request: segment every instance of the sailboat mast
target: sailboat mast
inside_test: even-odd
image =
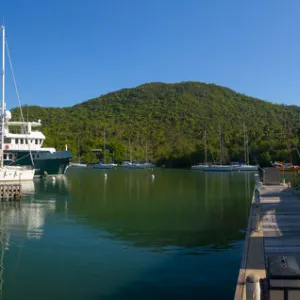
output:
[[[219,128],[220,142],[220,165],[222,165],[223,161],[223,153],[222,149],[223,151],[222,147],[223,149],[222,144],[222,138],[221,127],[219,123]]]
[[[290,164],[292,164],[292,154],[291,145],[289,141],[288,142],[288,148],[289,156]],[[290,129],[287,118],[286,120],[286,128],[288,139],[290,139],[290,132],[291,134]]]
[[[207,166],[207,133],[205,129],[204,136],[205,150],[205,163]]]
[[[244,160],[246,164],[247,162],[247,148],[246,135],[246,131],[245,124],[243,121],[244,140]]]
[[[132,164],[132,155],[131,142],[129,137],[129,159]]]
[[[1,28],[2,30],[2,94],[1,113],[1,135],[1,139],[0,158],[0,166],[2,169],[3,165],[3,155],[4,131],[4,118],[5,98],[5,28],[2,24]]]
[[[104,163],[106,163],[106,139],[105,130],[104,133]]]
[[[80,156],[80,150],[79,137],[78,138],[77,144],[78,158],[78,159],[79,164],[81,159]]]
[[[247,161],[247,165],[249,165],[249,140],[247,132],[246,133],[246,151]]]
[[[140,161],[140,148],[139,139],[139,135],[138,133],[137,140],[137,146],[138,158],[137,156],[138,160],[138,164]]]
[[[146,158],[146,163],[148,163],[148,149],[147,140],[146,142],[146,150],[145,148],[146,152],[145,154]]]

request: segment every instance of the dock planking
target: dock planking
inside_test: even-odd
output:
[[[260,210],[260,224],[261,230],[257,229],[257,221],[256,212],[254,208],[256,204],[254,193],[250,211],[248,227],[244,248],[244,252],[241,264],[235,296],[235,300],[246,299],[246,277],[252,274],[256,274],[261,278],[261,282],[266,283],[262,287],[261,299],[275,300],[286,299],[300,299],[300,263],[300,195],[286,185],[279,184],[277,185],[264,185],[260,186],[259,204]],[[274,277],[281,277],[279,281],[270,280],[274,268],[269,265],[275,261],[279,266],[279,273]],[[278,258],[290,262],[283,266],[278,263]],[[285,276],[286,270],[294,270],[293,276]],[[287,280],[294,280],[294,286]],[[292,285],[294,290],[289,290]]]

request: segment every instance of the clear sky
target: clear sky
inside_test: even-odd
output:
[[[43,106],[71,106],[102,94],[123,88],[127,88],[154,81],[175,82],[192,80],[223,85],[242,93],[277,103],[300,104],[300,0],[262,0],[77,0],[1,0],[0,5],[0,16],[3,16],[14,69],[20,92],[22,104],[31,104]],[[7,96],[8,108],[17,105],[10,74],[8,72]]]

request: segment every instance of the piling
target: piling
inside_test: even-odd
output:
[[[256,274],[252,274],[248,276],[246,280],[246,299],[249,300],[261,300],[261,292],[260,283],[260,279]]]
[[[20,200],[22,197],[22,188],[20,183],[3,183],[1,184],[0,185],[0,200]]]

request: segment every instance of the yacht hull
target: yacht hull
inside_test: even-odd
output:
[[[210,165],[210,166],[203,169],[204,171],[209,172],[231,172],[233,170],[233,166],[227,165],[229,166],[225,165]]]
[[[32,156],[35,170],[35,176],[52,175],[56,175],[63,174],[68,166],[72,157],[70,151],[58,151],[51,153],[52,152],[35,151],[31,151]],[[4,160],[4,165],[21,166],[30,166],[32,165],[29,151],[5,151],[7,158],[11,153],[15,159],[13,160]]]
[[[35,170],[30,168],[19,167],[13,166],[5,166],[2,168],[0,168],[0,182],[16,182],[33,180],[35,174]]]

